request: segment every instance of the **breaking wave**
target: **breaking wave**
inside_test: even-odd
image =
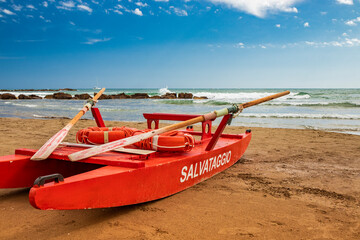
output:
[[[257,114],[249,113],[243,113],[239,115],[239,117],[248,118],[278,118],[291,119],[289,118],[297,119],[301,119],[299,118],[306,119],[339,119],[356,120],[360,120],[360,115],[351,115],[331,114],[297,114],[293,113],[275,114],[269,114],[261,113]]]
[[[167,87],[159,89],[159,95],[165,95],[167,93],[173,93],[167,88],[169,87]]]
[[[194,100],[181,100],[183,99],[172,100],[168,99],[170,100],[158,100],[156,101],[161,103],[168,104],[183,105],[192,105],[194,102]]]
[[[302,102],[298,101],[294,102],[290,101],[277,101],[279,102],[274,101],[272,102],[263,103],[262,105],[272,106],[305,107],[311,107],[334,108],[360,108],[360,104],[348,102],[340,102],[336,103],[324,102]],[[203,104],[217,106],[223,106],[230,105],[234,103],[240,103],[242,102],[231,101],[223,100],[225,101],[217,100],[206,99],[202,100],[174,99],[169,99],[165,100],[154,100],[156,101],[163,104],[185,105],[198,104]]]
[[[302,103],[300,102],[296,102],[278,103],[273,103],[269,102],[271,103],[266,103],[265,105],[285,106],[290,106],[309,107],[330,107],[349,108],[359,108],[360,106],[360,104],[359,104],[348,102],[331,103],[325,102],[321,103],[317,102],[313,103],[309,102]]]

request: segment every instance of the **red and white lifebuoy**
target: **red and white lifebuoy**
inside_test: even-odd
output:
[[[133,145],[141,149],[161,151],[169,151],[173,152],[178,151],[186,152],[191,150],[195,144],[195,140],[193,136],[179,131],[172,131],[147,139],[145,139]],[[137,135],[147,132],[152,130],[139,130],[134,128],[120,127],[107,128],[105,127],[91,127],[86,129],[82,129],[77,132],[76,138],[77,142],[89,144],[102,144]]]

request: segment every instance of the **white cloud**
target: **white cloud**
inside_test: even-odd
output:
[[[169,2],[169,0],[153,0],[156,2]]]
[[[304,25],[304,27],[310,27],[309,22],[305,22]]]
[[[61,5],[65,7],[72,8],[76,5],[75,4],[73,1],[70,1],[66,2],[60,2]]]
[[[76,7],[80,10],[87,11],[91,13],[92,13],[93,10],[89,7],[85,5],[79,5]]]
[[[48,3],[45,1],[44,0],[43,5],[44,7],[48,7]]]
[[[245,47],[244,43],[240,42],[236,44],[235,47],[238,48],[245,48]]]
[[[15,11],[21,11],[23,7],[24,6],[18,5],[13,4],[12,7]]]
[[[340,4],[353,5],[353,0],[338,0],[336,1]]]
[[[32,5],[30,4],[29,3],[26,7],[32,10],[36,10],[36,8]]]
[[[345,24],[351,26],[356,26],[359,21],[360,23],[360,17],[357,17],[357,18],[350,20],[346,21]]]
[[[321,42],[305,42],[306,45],[317,47],[352,47],[356,47],[360,46],[360,39],[356,38],[346,38],[344,39],[339,41]]]
[[[352,26],[356,26],[357,24],[352,20],[350,20],[344,23],[347,25]]]
[[[131,12],[133,12],[133,13],[139,16],[143,16],[143,15],[142,11],[137,8]]]
[[[69,24],[73,25],[74,27],[75,25],[75,23],[71,21],[69,21]]]
[[[280,28],[282,26],[279,24],[274,25],[278,28]]]
[[[110,38],[104,38],[102,39],[88,39],[88,41],[86,42],[83,43],[85,44],[92,45],[96,43],[109,41],[112,39]]]
[[[120,11],[116,9],[112,11],[120,15],[122,15],[124,14]]]
[[[48,23],[52,21],[47,19],[46,19],[41,15],[38,17],[46,22],[48,22]]]
[[[2,11],[4,11],[2,12],[8,15],[17,15],[11,11],[7,9],[3,9]]]
[[[0,18],[4,17],[2,16],[4,15],[0,14]]]
[[[159,9],[165,12],[170,15],[171,15],[171,12],[169,10],[165,9],[160,6],[159,5]]]
[[[56,6],[56,8],[61,9],[67,10],[69,11],[73,10],[74,6],[75,8],[75,3],[72,1],[68,1],[66,2],[59,2],[60,6]]]
[[[135,4],[140,7],[146,7],[149,5],[147,3],[137,2]]]
[[[339,37],[339,40],[335,41],[322,41],[324,42],[318,41],[320,42],[312,41],[306,41],[302,42],[288,43],[280,45],[276,44],[266,43],[254,45],[246,45],[242,43],[241,42],[233,45],[234,48],[245,48],[249,49],[260,48],[264,49],[271,48],[287,48],[302,47],[307,46],[316,48],[333,47],[360,47],[360,39],[358,38],[351,38],[346,34],[342,34],[342,37]],[[213,47],[215,45],[208,45],[209,47]]]
[[[266,17],[268,12],[291,12],[296,13],[299,11],[294,6],[295,3],[301,2],[304,0],[248,0],[207,0],[214,3],[219,4],[224,4],[229,7],[237,9],[248,13],[256,16],[262,18]]]
[[[180,9],[173,6],[170,6],[170,10],[171,8],[177,16],[188,16],[188,14],[186,10]]]

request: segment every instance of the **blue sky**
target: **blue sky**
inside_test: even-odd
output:
[[[360,88],[360,0],[181,0],[177,1],[171,0],[116,0],[108,1],[96,0],[34,1],[0,0],[0,88],[90,88],[96,85],[112,88],[159,88],[167,86],[171,88],[272,88],[304,88],[329,87]]]

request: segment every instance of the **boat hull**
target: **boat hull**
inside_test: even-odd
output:
[[[51,182],[39,187],[37,186],[32,187],[29,194],[29,199],[32,206],[39,209],[79,209],[102,208],[129,205],[150,201],[170,196],[207,179],[233,165],[241,158],[248,146],[251,138],[251,133],[246,133],[239,139],[229,141],[223,140],[221,146],[210,151],[205,151],[203,147],[198,147],[193,154],[184,154],[180,156],[173,154],[155,156],[151,159],[145,161],[145,167],[132,168],[117,166],[104,166],[91,171],[86,172],[65,178],[65,181],[57,183]]]

